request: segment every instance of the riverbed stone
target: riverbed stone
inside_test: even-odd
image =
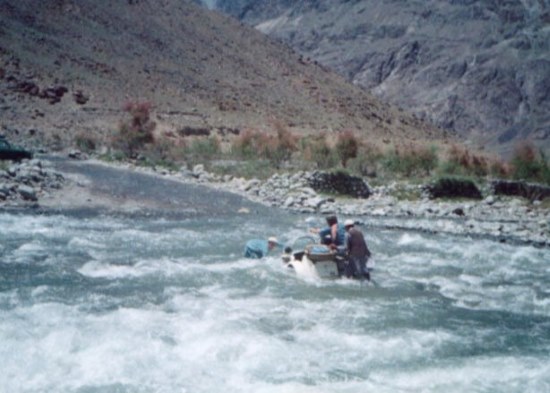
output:
[[[33,201],[37,201],[37,196],[36,191],[32,187],[25,185],[19,185],[17,189],[18,192],[22,197],[25,200]]]

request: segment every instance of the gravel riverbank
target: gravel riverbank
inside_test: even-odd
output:
[[[366,225],[374,225],[397,229],[416,230],[466,236],[482,236],[504,242],[528,244],[544,247],[550,247],[550,210],[536,202],[532,203],[523,198],[486,195],[482,200],[463,200],[451,201],[431,200],[425,196],[415,200],[401,200],[394,196],[397,188],[403,191],[403,185],[394,184],[389,186],[369,187],[372,193],[368,198],[356,198],[321,195],[308,186],[308,179],[313,173],[303,172],[293,174],[275,175],[266,181],[237,179],[221,179],[202,172],[200,167],[191,175],[199,181],[206,177],[205,182],[245,196],[251,199],[268,205],[301,213],[314,214],[336,213],[343,216],[352,218]],[[411,193],[421,194],[421,186],[407,185]]]
[[[116,212],[162,211],[175,214],[222,214],[226,212],[259,212],[263,207],[283,209],[301,214],[319,214],[334,213],[357,220],[364,225],[409,230],[433,232],[464,236],[486,237],[504,242],[550,247],[550,209],[522,198],[496,196],[487,193],[482,200],[463,200],[451,201],[432,200],[424,196],[413,201],[395,198],[397,187],[402,192],[404,188],[411,193],[422,194],[416,185],[392,185],[369,188],[372,194],[367,198],[352,198],[318,193],[308,185],[313,172],[301,172],[290,174],[277,174],[264,181],[214,175],[205,171],[203,166],[197,165],[191,170],[172,171],[136,167],[129,164],[108,164],[92,160],[76,161],[63,158],[44,158],[11,165],[8,170],[0,171],[0,209],[25,208],[67,209],[97,207]]]

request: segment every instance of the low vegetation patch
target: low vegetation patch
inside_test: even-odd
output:
[[[550,185],[550,166],[547,159],[542,151],[537,151],[531,143],[523,142],[516,147],[511,163],[513,174],[513,178],[517,180],[525,180],[538,182]]]
[[[438,161],[438,157],[434,146],[427,147],[422,145],[418,146],[413,144],[406,146],[395,146],[383,157],[382,162],[385,169],[390,173],[403,176],[409,178],[413,176],[420,176],[425,177],[430,176],[431,172],[437,167]]]
[[[148,102],[129,102],[124,107],[124,111],[129,114],[129,118],[123,120],[120,124],[117,132],[113,137],[113,146],[122,152],[127,158],[136,158],[138,152],[146,149],[148,144],[153,143],[154,139],[153,131],[156,129],[156,123],[151,120],[151,114],[152,104]]]
[[[522,180],[550,185],[550,166],[546,157],[531,144],[526,142],[519,145],[509,163],[488,154],[475,152],[463,145],[455,144],[448,146],[415,142],[397,144],[377,143],[348,130],[333,134],[320,133],[299,138],[291,133],[285,124],[274,119],[270,122],[266,130],[251,128],[229,135],[217,135],[208,128],[183,128],[186,132],[173,131],[165,133],[170,137],[154,134],[156,125],[151,116],[153,106],[147,102],[130,102],[124,108],[126,116],[121,122],[111,141],[109,159],[129,159],[141,164],[174,168],[185,166],[189,167],[201,163],[216,173],[235,176],[265,178],[280,170],[319,170],[334,172],[344,170],[351,176],[368,177],[373,184],[388,184],[397,180],[415,184],[431,182],[428,190],[433,197],[456,197],[479,198],[481,194],[476,184],[492,179]],[[97,151],[99,142],[89,135],[81,134],[75,138],[75,145],[85,152]],[[209,165],[211,162],[235,162],[230,166]],[[418,198],[417,192],[409,198]]]

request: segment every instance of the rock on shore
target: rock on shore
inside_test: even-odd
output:
[[[266,180],[221,177],[207,173],[202,165],[198,165],[192,171],[184,170],[180,176],[192,181],[207,184],[214,184],[229,191],[240,193],[257,202],[301,213],[325,215],[323,214],[333,213],[354,218],[368,225],[372,224],[390,228],[445,233],[456,235],[482,236],[505,242],[511,242],[550,247],[550,210],[541,207],[540,201],[531,202],[527,199],[494,194],[494,189],[484,190],[482,199],[431,200],[422,185],[401,184],[395,183],[385,186],[374,187],[366,186],[371,194],[368,198],[360,198],[338,195],[329,195],[317,192],[311,187],[312,179],[319,179],[318,171],[277,174]],[[417,200],[403,200],[395,197],[397,191],[420,195]]]
[[[495,194],[493,187],[482,191],[482,199],[431,200],[423,185],[402,184],[396,183],[383,186],[369,186],[365,181],[362,187],[357,187],[357,178],[351,178],[350,195],[326,194],[326,185],[319,184],[319,179],[324,178],[318,171],[276,174],[266,180],[237,178],[228,175],[220,176],[207,172],[203,165],[197,165],[191,170],[183,168],[179,171],[170,171],[162,169],[141,168],[126,164],[116,166],[129,171],[138,171],[170,178],[177,181],[203,185],[238,194],[256,202],[298,213],[323,215],[333,213],[352,218],[368,226],[420,231],[466,236],[481,236],[505,242],[550,247],[550,209],[542,207],[540,201],[531,202],[527,199]],[[63,198],[63,193],[54,193],[71,183],[70,179],[53,169],[47,160],[31,160],[12,165],[6,170],[0,170],[0,206],[38,206],[41,200],[56,194],[55,198]],[[395,197],[401,193],[419,196],[410,200]],[[352,195],[360,189],[363,196]]]
[[[52,191],[61,189],[65,182],[65,177],[60,173],[54,170],[51,164],[47,161],[36,159],[26,160],[19,163],[13,163],[5,170],[0,170],[0,206],[21,206],[26,207],[31,206],[36,207],[40,198],[44,197]]]

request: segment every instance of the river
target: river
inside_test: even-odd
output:
[[[322,218],[288,214],[273,210],[266,215],[236,214],[212,218],[192,217],[177,219],[126,215],[0,213],[0,392],[30,392],[126,393],[269,392],[549,392],[550,382],[550,250],[495,242],[490,240],[363,227],[375,260],[374,283],[367,284],[345,279],[321,281],[312,277],[301,277],[283,267],[277,254],[260,261],[243,259],[241,253],[247,238],[275,235],[284,241],[305,233],[309,225]]]

